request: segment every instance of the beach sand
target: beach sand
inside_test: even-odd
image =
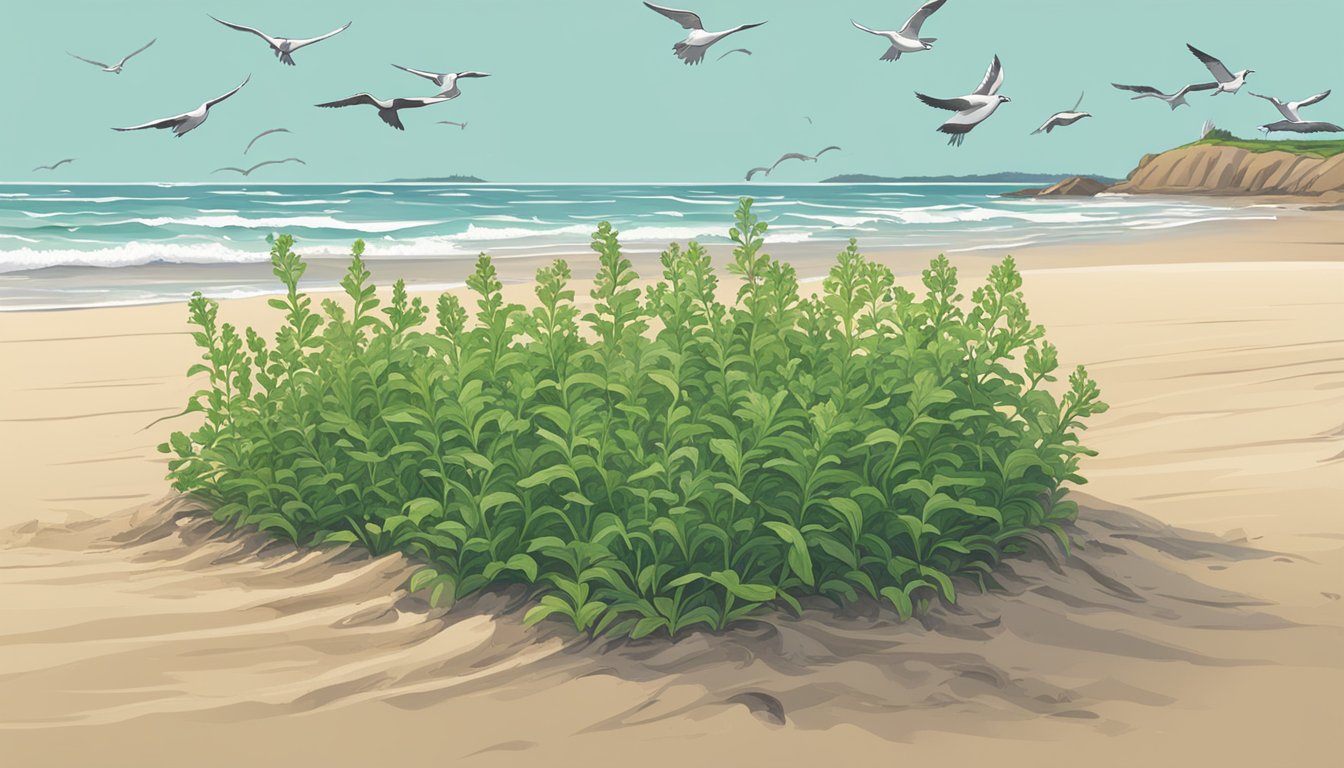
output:
[[[225,534],[168,490],[156,445],[181,424],[151,421],[177,413],[193,387],[182,375],[195,358],[181,305],[0,314],[0,459],[5,485],[0,520],[0,754],[13,766],[375,765],[390,759],[501,766],[538,761],[554,765],[795,765],[824,760],[913,760],[1014,765],[1253,764],[1291,760],[1324,765],[1336,751],[1344,659],[1344,214],[1322,211],[1269,221],[1190,227],[1131,242],[1014,249],[1034,317],[1046,325],[1065,365],[1086,364],[1111,405],[1086,435],[1101,455],[1086,462],[1076,549],[1067,563],[1028,558],[1005,565],[1002,593],[974,594],[904,626],[870,606],[838,613],[819,602],[798,618],[768,614],[724,634],[632,642],[587,641],[556,622],[522,628],[525,594],[495,592],[437,612],[402,590],[413,567],[397,555],[373,560],[348,551],[299,551],[248,533]],[[224,302],[224,320],[270,328],[277,320],[261,299]],[[950,254],[968,284],[983,274],[999,252]],[[935,254],[903,251],[873,255],[909,276]],[[803,278],[820,274],[832,254],[789,251]]]

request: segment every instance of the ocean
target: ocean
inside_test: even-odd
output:
[[[969,252],[1042,244],[1108,240],[1210,221],[1275,218],[1265,207],[1105,195],[1088,199],[1029,200],[999,196],[1019,185],[981,184],[646,185],[638,184],[395,184],[39,184],[0,184],[0,311],[73,308],[182,301],[195,290],[220,298],[262,295],[277,289],[268,266],[268,234],[292,233],[299,252],[314,259],[305,286],[314,292],[334,289],[352,240],[363,237],[374,276],[384,282],[402,276],[417,287],[459,285],[481,251],[493,255],[507,279],[521,280],[546,259],[567,255],[579,276],[588,273],[589,237],[599,221],[611,221],[639,267],[648,270],[669,241],[724,244],[739,197],[753,196],[757,215],[770,224],[766,242],[781,255],[796,249],[838,251],[852,237],[867,251],[911,249]]]

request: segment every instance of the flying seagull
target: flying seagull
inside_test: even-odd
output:
[[[661,7],[645,1],[644,5],[679,24],[690,32],[684,41],[676,43],[673,47],[674,55],[688,65],[700,64],[708,48],[718,41],[738,32],[763,25],[765,22],[741,25],[724,31],[716,32],[706,31],[699,16],[694,12]]]
[[[1218,82],[1186,85],[1172,94],[1166,94],[1154,87],[1141,85],[1124,85],[1112,82],[1113,87],[1118,89],[1138,93],[1130,100],[1136,100],[1144,98],[1153,98],[1166,102],[1173,112],[1178,106],[1189,106],[1185,98],[1189,93],[1214,89],[1218,87]]]
[[[1214,95],[1225,92],[1230,93],[1235,93],[1244,85],[1248,75],[1254,73],[1254,70],[1245,69],[1234,74],[1219,60],[1187,43],[1187,49],[1205,65],[1217,81],[1216,91]]]
[[[459,122],[453,121],[443,120],[441,121],[437,121],[438,124],[454,125],[464,130],[467,126],[467,122]]]
[[[809,123],[809,125],[813,125],[813,119],[809,116],[804,115],[802,119],[806,119]]]
[[[217,173],[221,171],[234,171],[245,177],[250,175],[250,173],[262,167],[275,164],[282,164],[291,162],[295,162],[306,165],[304,161],[298,158],[292,157],[281,160],[269,160],[258,163],[246,169],[235,167],[222,167],[216,169],[212,172]]]
[[[853,26],[862,31],[885,38],[890,41],[890,48],[879,58],[883,61],[897,61],[902,54],[928,50],[932,49],[932,44],[938,38],[923,38],[919,36],[922,25],[933,13],[943,6],[946,0],[931,0],[920,7],[906,22],[900,30],[888,31],[871,29],[851,19]]]
[[[122,58],[119,62],[114,65],[109,65],[82,57],[67,51],[68,55],[85,62],[102,68],[102,71],[114,74],[120,74],[125,64],[133,57],[150,47],[156,42],[156,37],[140,48]]]
[[[65,158],[67,159],[62,159],[50,165],[41,165],[34,168],[33,172],[40,170],[53,170],[64,164],[73,162],[76,158]]]
[[[283,64],[294,66],[292,54],[299,49],[332,37],[344,31],[350,26],[351,22],[338,29],[317,37],[305,39],[293,39],[281,37],[273,37],[255,28],[229,22],[211,16],[210,17],[219,23],[234,30],[252,33],[264,40]]]
[[[1266,100],[1275,106],[1287,121],[1296,122],[1304,122],[1299,115],[1299,110],[1303,107],[1318,103],[1330,95],[1332,91],[1328,90],[1295,102],[1283,102],[1276,98],[1252,92],[1248,92],[1252,96]]]
[[[461,78],[477,78],[490,77],[489,73],[470,71],[451,73],[435,73],[392,64],[396,68],[432,81],[442,89],[438,96],[452,99],[462,95],[457,81]]]
[[[1344,132],[1344,127],[1332,123],[1319,121],[1304,121],[1282,120],[1277,122],[1259,126],[1258,130],[1268,133],[1276,131],[1283,131],[1299,133],[1338,132]]]
[[[778,159],[769,167],[760,167],[751,169],[745,177],[747,181],[751,181],[754,176],[758,173],[763,172],[768,176],[780,164],[787,160],[796,160],[817,162],[819,157],[828,151],[836,150],[841,151],[840,146],[829,146],[819,151],[814,155],[808,155],[800,153],[787,153],[783,155]]]
[[[361,93],[341,100],[317,104],[318,107],[331,108],[345,107],[355,105],[370,105],[377,108],[379,117],[387,124],[399,130],[405,130],[404,126],[399,117],[398,110],[423,107],[447,101],[452,98],[447,96],[427,97],[404,97],[387,100],[380,100],[367,93]]]
[[[250,81],[250,74],[241,84],[225,94],[205,102],[195,109],[185,113],[125,128],[112,128],[117,131],[131,131],[151,128],[160,129],[171,128],[176,136],[180,137],[204,123],[208,117],[210,108],[229,98],[236,93]]]
[[[964,140],[966,134],[993,114],[1000,104],[1011,101],[1009,97],[997,94],[1005,75],[999,58],[995,55],[981,84],[971,95],[950,99],[939,99],[916,92],[916,96],[928,106],[956,112],[954,116],[942,124],[937,130],[950,135],[948,144],[960,146]]]
[[[731,54],[736,53],[742,53],[748,56],[753,55],[751,51],[745,48],[736,48],[726,52],[719,57],[718,56],[718,60],[721,60]]]
[[[769,176],[771,169],[770,167],[757,167],[749,170],[745,177],[745,181],[751,181],[755,175],[762,172]]]
[[[251,147],[256,141],[265,136],[276,133],[290,133],[291,131],[286,128],[274,128],[263,131],[249,141],[246,147],[243,154],[247,154]]]
[[[1048,134],[1056,127],[1068,126],[1084,118],[1092,117],[1091,113],[1077,111],[1083,98],[1081,93],[1079,99],[1071,110],[1059,112],[1054,114],[1036,130],[1032,132],[1032,136],[1044,132]]]

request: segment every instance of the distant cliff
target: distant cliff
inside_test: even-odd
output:
[[[1210,140],[1200,142],[1142,158],[1137,168],[1123,181],[1110,187],[1107,192],[1139,194],[1260,195],[1299,195],[1314,196],[1344,192],[1344,142]]]

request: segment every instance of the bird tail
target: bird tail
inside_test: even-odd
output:
[[[295,63],[290,54],[286,52],[277,52],[277,56],[283,64],[291,66],[295,66]]]
[[[1039,128],[1033,131],[1032,131],[1030,135],[1036,135],[1042,132],[1045,129]]]

